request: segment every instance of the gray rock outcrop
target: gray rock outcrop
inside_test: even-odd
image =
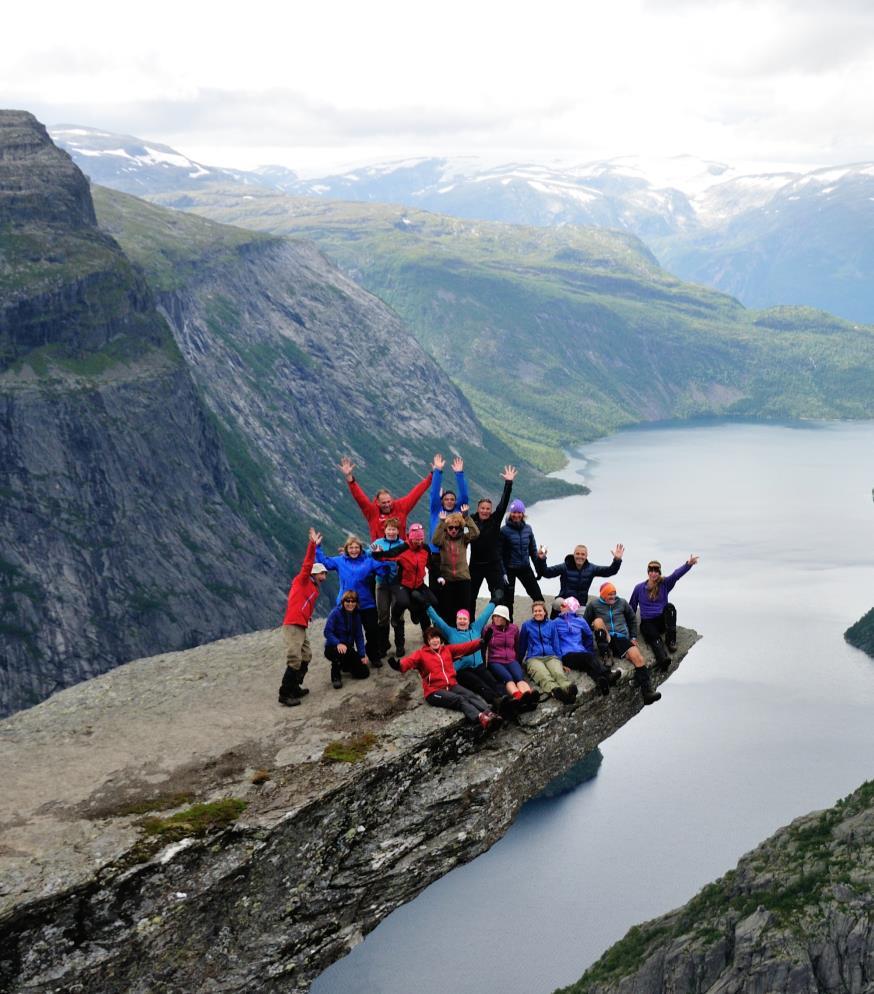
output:
[[[128,664],[0,723],[0,761],[9,776],[0,828],[0,989],[31,994],[171,994],[205,992],[300,992],[391,912],[440,876],[487,849],[504,833],[523,804],[642,709],[642,700],[625,663],[622,682],[604,699],[586,677],[579,677],[580,695],[572,707],[550,700],[514,725],[485,736],[458,715],[425,706],[416,674],[402,677],[385,667],[366,681],[331,690],[326,663],[317,657],[307,681],[312,691],[299,708],[279,708],[275,697],[283,660],[279,630],[272,630]],[[696,639],[694,633],[682,632],[676,666]]]

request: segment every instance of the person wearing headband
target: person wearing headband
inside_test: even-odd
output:
[[[698,556],[693,554],[667,577],[662,576],[661,562],[652,559],[647,566],[647,579],[634,587],[629,603],[633,611],[640,611],[640,630],[644,639],[652,649],[658,669],[667,670],[672,662],[671,654],[677,649],[677,616],[676,607],[668,601],[669,594],[680,578],[690,571],[699,560]]]

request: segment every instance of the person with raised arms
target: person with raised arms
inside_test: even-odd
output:
[[[524,663],[526,671],[542,691],[565,703],[572,703],[577,695],[577,686],[566,674],[559,655],[560,651],[555,640],[554,622],[548,619],[545,604],[542,600],[535,600],[532,605],[532,617],[523,623],[519,633],[518,648],[519,658]]]
[[[301,569],[291,582],[282,628],[285,651],[285,669],[278,696],[279,703],[288,707],[300,705],[302,697],[308,694],[309,690],[301,686],[312,657],[308,636],[308,628],[319,593],[319,588],[327,576],[326,566],[315,562],[317,548],[323,537],[310,526],[308,543]]]
[[[467,607],[470,597],[470,575],[467,554],[467,546],[478,539],[479,531],[468,515],[468,505],[463,504],[460,512],[447,513],[441,510],[438,524],[432,539],[433,543],[440,551],[440,576],[438,582],[438,598],[442,617],[450,625],[455,618],[458,610]]]
[[[593,564],[588,559],[588,548],[582,544],[577,545],[571,554],[567,555],[562,563],[552,566],[547,565],[547,549],[540,549],[535,564],[539,578],[560,577],[560,587],[558,596],[562,598],[573,597],[582,605],[586,604],[592,582],[595,577],[609,577],[615,575],[621,568],[625,545],[618,543],[612,551],[612,562],[606,566]],[[557,617],[557,612],[553,609],[552,618]]]
[[[457,679],[460,684],[478,694],[506,719],[515,717],[516,711],[512,698],[500,681],[494,677],[485,664],[481,650],[477,650],[454,661]],[[480,637],[495,608],[495,603],[489,603],[472,624],[467,608],[462,608],[457,611],[455,628],[448,625],[433,608],[428,608],[428,615],[433,625],[439,629],[448,645],[452,645]]]
[[[673,661],[669,654],[677,649],[677,616],[676,607],[668,601],[668,595],[680,578],[690,571],[699,560],[698,556],[693,554],[667,577],[663,577],[660,562],[652,559],[647,565],[647,579],[636,585],[629,600],[630,609],[640,612],[640,630],[644,639],[652,649],[659,669],[667,670]]]
[[[628,660],[634,667],[635,680],[641,691],[645,705],[649,705],[661,699],[660,692],[653,690],[649,671],[637,644],[637,631],[635,615],[626,600],[618,596],[615,586],[608,581],[601,585],[598,599],[588,602],[584,614],[585,620],[591,625],[599,652],[606,665],[611,657]]]
[[[353,589],[341,593],[340,604],[332,609],[327,618],[324,630],[325,641],[324,654],[331,664],[331,682],[334,689],[342,688],[341,670],[356,679],[368,678],[370,672],[366,659],[364,632],[358,608],[358,594]]]
[[[461,711],[470,722],[477,723],[485,730],[496,727],[502,720],[479,695],[458,683],[453,661],[479,649],[488,642],[488,637],[450,645],[446,644],[439,629],[432,626],[425,630],[425,645],[414,653],[399,660],[389,658],[389,665],[401,673],[415,668],[420,674],[425,702],[431,706]]]
[[[477,503],[476,510],[471,519],[479,529],[479,537],[470,549],[471,598],[467,609],[473,614],[476,610],[476,603],[483,580],[485,580],[492,600],[501,604],[506,580],[502,557],[502,547],[501,524],[510,500],[513,482],[517,474],[516,467],[507,464],[501,474],[504,481],[502,496],[497,506],[493,508],[492,499],[482,496]]]
[[[382,667],[376,603],[374,593],[374,576],[382,567],[364,548],[363,542],[358,536],[349,534],[338,556],[326,556],[319,545],[316,550],[316,560],[330,571],[338,572],[341,592],[353,590],[358,594],[358,610],[366,638],[366,653],[371,665],[376,668]],[[339,593],[336,604],[340,607],[343,595]]]
[[[469,504],[469,498],[467,484],[463,469],[464,463],[462,458],[457,456],[453,459],[452,468],[455,474],[458,493],[450,489],[444,489],[442,485],[445,460],[441,454],[434,455],[429,502],[429,536],[433,536],[439,522],[441,512],[448,514],[454,512],[457,506]],[[432,590],[436,589],[440,571],[440,549],[430,542],[431,559],[429,563],[429,585]]]
[[[347,457],[342,457],[339,467],[345,478],[351,494],[360,508],[368,524],[371,542],[384,535],[384,523],[390,517],[397,517],[400,537],[404,539],[406,532],[406,522],[409,515],[430,484],[432,477],[431,471],[403,497],[393,498],[389,490],[382,488],[377,491],[373,499],[369,499],[359,485],[354,476],[355,464]]]

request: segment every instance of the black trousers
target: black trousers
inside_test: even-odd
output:
[[[469,721],[476,723],[481,712],[489,711],[488,703],[477,694],[459,684],[454,684],[451,689],[433,692],[425,698],[427,704],[432,706],[455,710],[463,712]]]
[[[468,607],[473,618],[476,613],[476,602],[484,579],[486,581],[490,595],[498,594],[499,602],[503,599],[505,579],[502,563],[482,564],[471,563],[469,568],[471,577],[471,588],[470,601]]]
[[[438,587],[439,613],[446,623],[451,627],[455,627],[456,614],[459,609],[468,609],[470,598],[470,580],[456,580],[454,581],[447,581],[442,585]]]
[[[588,674],[596,683],[601,680],[609,679],[610,671],[596,654],[582,651],[565,654],[562,658],[562,663],[571,669]]]
[[[331,663],[332,677],[342,671],[357,679],[363,679],[369,677],[371,668],[361,662],[356,646],[347,646],[346,653],[340,653],[336,645],[325,645],[324,655]]]
[[[677,614],[674,604],[668,603],[662,613],[654,618],[640,620],[640,632],[647,643],[651,645],[662,635],[666,635],[669,641],[674,641],[676,637]]]
[[[371,608],[359,608],[359,613],[364,631],[366,646],[366,654],[370,662],[381,659],[380,642],[380,636],[378,624],[378,611],[375,606]]]
[[[424,585],[412,590],[404,585],[398,588],[391,614],[391,620],[393,627],[403,623],[403,616],[405,611],[409,610],[411,619],[415,623],[425,625],[429,623],[427,617],[427,606],[438,608],[438,599],[429,588]]]
[[[507,583],[504,596],[504,603],[508,607],[511,621],[513,617],[515,590],[515,584],[518,577],[526,592],[532,600],[543,600],[542,592],[533,569],[530,565],[520,567],[506,567]]]
[[[507,695],[505,686],[491,674],[485,665],[471,667],[465,667],[456,671],[456,678],[459,684],[474,692],[495,707],[499,700]]]

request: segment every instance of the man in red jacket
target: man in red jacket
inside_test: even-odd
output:
[[[278,698],[279,703],[286,706],[298,706],[309,691],[301,686],[312,655],[308,637],[308,627],[319,593],[319,589],[327,575],[326,567],[319,563],[315,563],[316,548],[321,542],[323,536],[311,527],[309,531],[309,541],[301,569],[291,584],[282,628],[286,653],[286,666]]]
[[[339,468],[345,477],[351,494],[359,506],[368,524],[371,542],[383,537],[385,521],[392,516],[398,519],[400,538],[405,538],[407,517],[430,485],[432,476],[430,472],[424,479],[414,486],[408,494],[399,498],[393,498],[390,492],[384,488],[377,491],[373,499],[369,499],[355,479],[354,474],[355,466],[348,457],[342,457]]]

